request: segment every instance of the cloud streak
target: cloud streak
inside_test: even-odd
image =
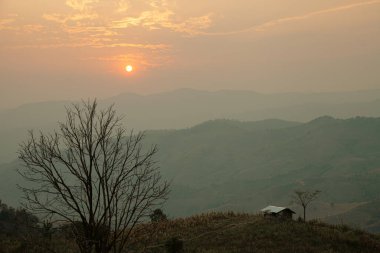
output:
[[[16,20],[13,18],[6,18],[4,19],[0,19],[0,31],[5,30],[15,30],[13,26],[11,24]]]
[[[122,19],[113,21],[111,27],[115,29],[124,29],[132,27],[141,27],[149,30],[166,29],[176,32],[188,35],[194,35],[202,33],[201,31],[205,30],[211,26],[212,20],[212,13],[200,16],[192,17],[186,19],[181,21],[173,21],[176,19],[176,15],[174,11],[169,9],[152,9],[154,10],[146,11],[142,12],[139,16],[131,17],[126,17]]]
[[[198,34],[209,36],[224,36],[233,35],[250,32],[264,32],[270,28],[286,24],[287,23],[300,21],[309,19],[314,17],[332,13],[340,12],[362,7],[378,4],[380,4],[380,0],[373,0],[369,1],[340,6],[332,8],[311,12],[306,14],[276,19],[266,22],[262,24],[252,26],[244,29],[227,32],[217,32],[213,33],[207,32],[200,33]]]
[[[66,5],[75,10],[80,11],[84,11],[90,9],[91,5],[92,5],[99,2],[98,0],[67,0],[66,3]]]
[[[144,44],[122,43],[111,43],[107,44],[101,43],[92,43],[84,42],[80,43],[66,43],[44,44],[35,44],[19,45],[6,47],[4,48],[11,49],[34,48],[44,49],[57,48],[82,48],[86,47],[97,48],[134,48],[139,49],[160,50],[164,50],[169,49],[172,47],[170,45],[164,44]]]
[[[140,69],[152,68],[156,68],[169,63],[172,59],[169,57],[165,56],[161,54],[150,54],[150,57],[145,57],[147,56],[141,53],[132,53],[130,54],[123,54],[119,55],[107,56],[92,57],[82,58],[82,60],[87,61],[93,61],[93,60],[105,62],[115,62],[120,64],[118,65],[122,65],[127,62],[136,66],[139,66]]]

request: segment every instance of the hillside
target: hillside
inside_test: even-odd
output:
[[[359,227],[365,227],[369,231],[378,233],[380,230],[380,200],[371,201],[366,203],[361,204],[345,213],[328,217],[325,220],[330,223],[335,224],[339,224],[343,223]]]
[[[294,221],[288,222],[266,219],[260,216],[245,214],[235,214],[230,212],[228,213],[219,213],[205,214],[187,218],[174,220],[162,223],[155,227],[152,225],[148,226],[150,230],[157,230],[149,238],[143,237],[138,237],[135,239],[141,243],[133,246],[136,248],[143,249],[144,252],[164,253],[167,242],[175,238],[183,241],[183,252],[225,253],[229,252],[286,253],[322,253],[326,252],[333,253],[351,253],[355,252],[366,253],[380,252],[380,237],[365,232],[340,225],[335,226],[313,221],[306,223]]]
[[[141,223],[136,226],[130,235],[125,252],[136,253],[172,253],[176,252],[189,253],[228,253],[232,252],[249,253],[349,253],[374,253],[380,251],[380,236],[344,225],[330,225],[314,220],[306,223],[292,220],[288,221],[265,218],[259,215],[245,213],[223,212],[211,212],[183,218]],[[57,227],[47,232],[38,226],[37,217],[32,217],[34,221],[33,226],[25,226],[24,222],[28,214],[21,210],[5,209],[2,205],[0,225],[6,225],[0,227],[0,251],[6,253],[29,252],[33,253],[50,252],[74,253],[79,251],[67,227]]]
[[[332,217],[338,217],[359,210],[361,214],[357,215],[358,219],[343,219],[346,223],[351,223],[364,229],[379,232],[380,217],[371,214],[369,209],[356,209],[379,199],[380,169],[380,118],[366,118],[360,117],[343,120],[330,117],[322,117],[306,123],[297,123],[278,120],[270,120],[254,122],[243,122],[227,120],[214,120],[189,128],[180,130],[148,131],[146,137],[146,144],[158,144],[159,152],[157,157],[163,175],[172,182],[171,193],[164,209],[172,217],[183,217],[212,210],[221,211],[231,210],[246,212],[255,212],[268,205],[289,206],[294,189],[318,189],[322,191],[320,198],[308,209],[309,218],[319,218],[328,220]],[[21,197],[15,183],[22,183],[15,170],[19,165],[14,162],[0,166],[0,198],[12,205],[17,205]],[[299,214],[301,210],[293,206]],[[371,219],[363,218],[370,214]],[[361,216],[365,222],[360,222]]]
[[[239,128],[225,122],[210,122],[185,130],[148,133],[148,141],[160,145],[160,165],[165,176],[173,180],[172,193],[166,207],[169,212],[177,216],[189,215],[209,210],[225,210],[256,211],[269,204],[290,205],[290,196],[295,189],[318,189],[322,191],[321,199],[310,210],[311,217],[323,218],[344,213],[364,203],[378,199],[378,187],[380,180],[380,118],[356,118],[345,120],[340,120],[329,117],[322,117],[307,123],[285,127],[260,129],[249,129],[243,126],[247,123],[241,123]],[[371,224],[358,224],[365,228]]]

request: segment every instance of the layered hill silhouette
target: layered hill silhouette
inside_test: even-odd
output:
[[[164,176],[172,181],[172,190],[164,209],[172,217],[186,216],[211,210],[222,211],[229,210],[249,212],[253,213],[268,205],[291,206],[300,214],[300,210],[291,204],[291,194],[296,189],[317,189],[322,191],[321,197],[308,209],[309,218],[319,218],[334,223],[348,223],[373,231],[379,231],[380,217],[374,213],[374,205],[378,206],[380,177],[380,118],[371,118],[359,117],[343,120],[325,116],[306,123],[301,123],[279,120],[269,120],[254,122],[242,122],[231,120],[213,120],[183,130],[156,130],[146,132],[146,144],[158,144],[159,150],[157,158]],[[19,166],[17,161],[0,166],[0,198],[12,205],[17,205],[20,195],[15,185],[22,183],[15,170]]]
[[[100,101],[101,105],[108,105],[114,103],[118,114],[125,115],[125,121],[128,127],[138,130],[163,129],[177,129],[189,127],[208,120],[223,118],[247,121],[255,121],[275,118],[292,121],[307,122],[315,118],[325,115],[341,118],[348,118],[358,116],[380,117],[380,90],[337,93],[296,93],[262,94],[250,91],[243,91],[225,90],[212,92],[187,89],[182,89],[175,91],[148,95],[124,94]],[[25,105],[17,108],[0,112],[0,163],[10,162],[16,157],[15,153],[19,144],[25,137],[28,129],[37,129],[50,130],[54,128],[58,120],[64,120],[65,114],[65,106],[70,105],[70,101],[62,101],[60,102],[45,102]]]

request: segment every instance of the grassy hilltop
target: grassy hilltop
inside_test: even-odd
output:
[[[136,226],[131,235],[124,253],[228,253],[235,252],[246,253],[340,253],[371,253],[380,252],[380,236],[352,228],[346,225],[330,225],[317,221],[301,222],[292,220],[286,221],[265,218],[261,215],[227,212],[213,212],[182,218],[144,223]],[[75,239],[67,226],[56,227],[52,230],[40,225],[37,218],[20,209],[14,209],[3,204],[0,213],[0,253],[75,253],[79,252],[75,243]]]
[[[212,213],[177,219],[161,223],[156,225],[156,233],[146,236],[145,240],[141,237],[135,236],[139,244],[134,245],[134,252],[167,252],[168,244],[174,237],[183,242],[183,252],[212,253],[242,252],[273,253],[298,253],[339,253],[337,252],[348,253],[352,252],[369,253],[380,252],[380,237],[360,230],[354,229],[344,225],[328,225],[324,223],[313,221],[305,223],[296,221],[282,221],[267,219],[258,215],[227,213]],[[149,230],[153,230],[154,224],[150,224]]]

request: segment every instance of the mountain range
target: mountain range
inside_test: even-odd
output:
[[[276,118],[290,121],[307,122],[315,118],[325,115],[330,115],[337,118],[348,118],[357,116],[380,117],[380,90],[327,93],[291,93],[263,94],[250,91],[222,90],[214,92],[188,89],[181,89],[169,92],[147,95],[141,95],[128,93],[99,101],[102,106],[114,104],[118,114],[124,115],[126,127],[138,130],[167,129],[178,129],[190,127],[208,120],[219,119],[232,119],[244,121],[255,121]],[[16,158],[16,153],[19,143],[25,139],[28,129],[50,131],[57,126],[57,122],[65,119],[65,106],[70,105],[71,101],[48,102],[28,104],[12,109],[0,111],[0,164],[9,162]]]
[[[189,128],[173,130],[151,130],[146,132],[146,144],[157,144],[159,149],[157,158],[163,175],[172,182],[170,197],[164,208],[170,217],[185,216],[203,212],[232,210],[254,213],[268,205],[289,206],[297,210],[297,215],[301,214],[300,208],[291,202],[293,190],[322,190],[320,198],[308,208],[308,217],[321,219],[334,223],[351,223],[371,231],[380,231],[380,218],[376,209],[379,205],[380,195],[380,118],[360,117],[345,119],[337,119],[330,116],[324,116],[304,123],[280,120],[267,120],[251,122],[243,122],[235,120],[211,120]],[[23,183],[15,171],[19,164],[15,161],[0,166],[0,198],[12,205],[16,205],[20,199],[20,194],[15,185]]]

